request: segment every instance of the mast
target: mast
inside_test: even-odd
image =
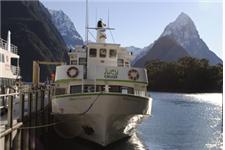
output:
[[[88,0],[86,0],[86,16],[85,31],[85,38],[86,44],[85,42],[86,54],[86,63],[84,73],[84,79],[87,79],[87,72],[88,58]]]
[[[88,43],[88,0],[86,0],[86,16],[85,27],[86,25],[85,30],[85,36],[86,46]]]
[[[7,39],[7,50],[11,52],[11,33],[9,29]]]

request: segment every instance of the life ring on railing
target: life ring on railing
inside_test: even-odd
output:
[[[137,70],[133,69],[131,69],[130,71],[129,69],[128,76],[130,80],[138,80],[139,76],[139,74]]]
[[[77,77],[79,73],[79,71],[76,67],[72,66],[74,67],[70,67],[67,71],[67,75],[71,78]]]

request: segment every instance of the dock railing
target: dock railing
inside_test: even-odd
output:
[[[9,150],[13,149],[20,150],[36,150],[36,140],[35,138],[49,131],[48,124],[52,122],[51,111],[51,96],[53,88],[50,86],[45,86],[47,87],[42,87],[34,89],[30,89],[29,91],[25,91],[21,90],[19,93],[1,94],[0,99],[5,99],[7,106],[7,112],[4,117],[8,119],[4,120],[0,120],[0,124],[4,127],[0,132],[0,142],[4,143],[0,145],[0,149]],[[15,112],[20,113],[16,116]]]

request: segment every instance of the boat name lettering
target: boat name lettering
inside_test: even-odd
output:
[[[104,78],[109,78],[114,79],[118,78],[118,70],[116,69],[106,69],[108,68],[105,69]]]

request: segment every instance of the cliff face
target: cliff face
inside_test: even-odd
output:
[[[67,49],[63,39],[51,20],[51,16],[46,8],[38,1],[1,1],[1,37],[7,40],[7,31],[10,30],[12,34],[12,43],[18,46],[18,54],[20,55],[20,59],[21,75],[24,81],[30,82],[32,79],[32,64],[33,60],[46,61],[68,61]],[[52,72],[54,67],[46,66],[41,66],[41,79],[45,80],[48,75]]]
[[[176,41],[166,36],[159,38],[154,44],[151,48],[151,50],[143,56],[140,60],[141,61],[137,61],[135,66],[142,67],[149,63],[152,60],[159,60],[167,62],[174,61],[176,61],[183,57],[188,56],[190,56],[189,55],[183,47],[179,45]]]
[[[69,49],[74,49],[76,45],[83,45],[83,40],[81,36],[77,31],[74,24],[68,16],[61,10],[50,10],[49,8],[49,11],[52,17],[52,20],[58,30],[61,34],[66,44]]]

